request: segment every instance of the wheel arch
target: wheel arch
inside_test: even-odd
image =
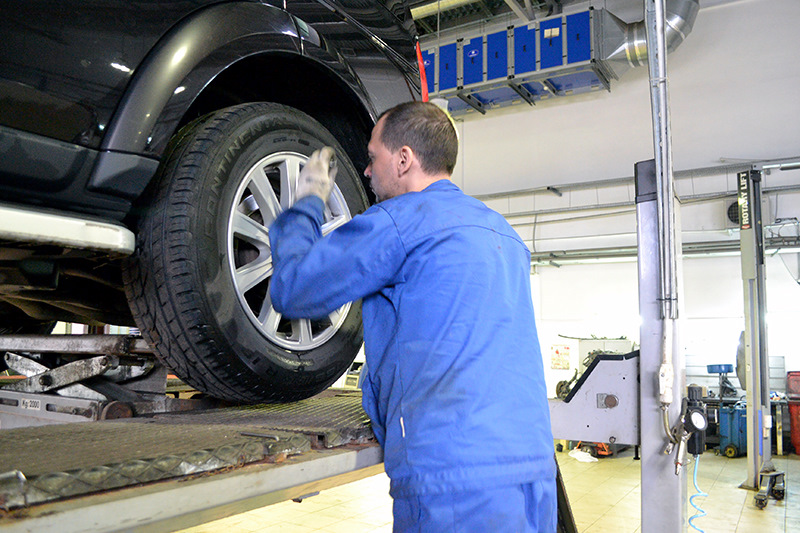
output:
[[[357,170],[363,171],[368,161],[366,147],[375,119],[375,113],[365,96],[353,87],[346,78],[319,61],[298,54],[286,52],[272,52],[248,57],[228,67],[212,80],[195,99],[177,124],[176,130],[198,117],[222,108],[243,103],[264,101],[286,105],[304,112],[319,122],[331,132],[347,153]],[[277,75],[280,79],[280,84],[272,81]]]
[[[154,162],[161,158],[171,137],[184,125],[200,115],[235,104],[264,101],[289,105],[307,113],[328,128],[339,140],[357,168],[363,168],[367,161],[365,145],[376,116],[375,109],[356,75],[344,57],[314,31],[300,30],[295,18],[283,10],[263,4],[245,2],[211,6],[189,15],[164,36],[135,71],[127,89],[108,127],[100,149],[109,154],[134,154]],[[126,192],[135,197],[142,193],[152,177],[150,171],[124,174]]]

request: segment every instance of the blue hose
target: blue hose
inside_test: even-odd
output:
[[[704,533],[704,531],[692,523],[694,520],[706,516],[707,513],[698,506],[694,501],[695,498],[700,497],[707,497],[708,495],[700,490],[697,483],[697,476],[699,461],[699,454],[694,456],[695,463],[693,471],[693,481],[696,494],[693,494],[689,499],[690,504],[692,505],[697,512],[688,520],[689,525],[695,530],[701,533]]]

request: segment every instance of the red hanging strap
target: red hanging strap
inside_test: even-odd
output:
[[[418,40],[416,43],[416,52],[420,77],[422,93],[422,102],[428,102],[429,100],[428,88],[426,74],[421,48]]]

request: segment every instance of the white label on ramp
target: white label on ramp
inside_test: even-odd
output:
[[[35,399],[22,399],[20,404],[21,408],[31,410],[41,410],[41,400]]]

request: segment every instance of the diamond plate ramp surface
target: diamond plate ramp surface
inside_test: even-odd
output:
[[[147,418],[23,428],[0,431],[0,509],[9,509],[50,500],[238,466],[259,461],[280,461],[283,457],[322,446],[329,447],[355,442],[362,443],[372,437],[368,418],[361,408],[361,394],[357,392],[328,393],[294,404],[232,407],[187,413],[162,414]]]
[[[312,438],[312,445],[316,447],[333,447],[351,443],[362,443],[374,437],[369,419],[361,406],[361,391],[343,391],[329,390],[307,400],[286,404],[274,404],[225,408],[202,412],[163,414],[156,415],[152,418],[161,423],[167,422],[173,424],[241,424],[251,426],[255,430],[275,430],[302,433]]]

